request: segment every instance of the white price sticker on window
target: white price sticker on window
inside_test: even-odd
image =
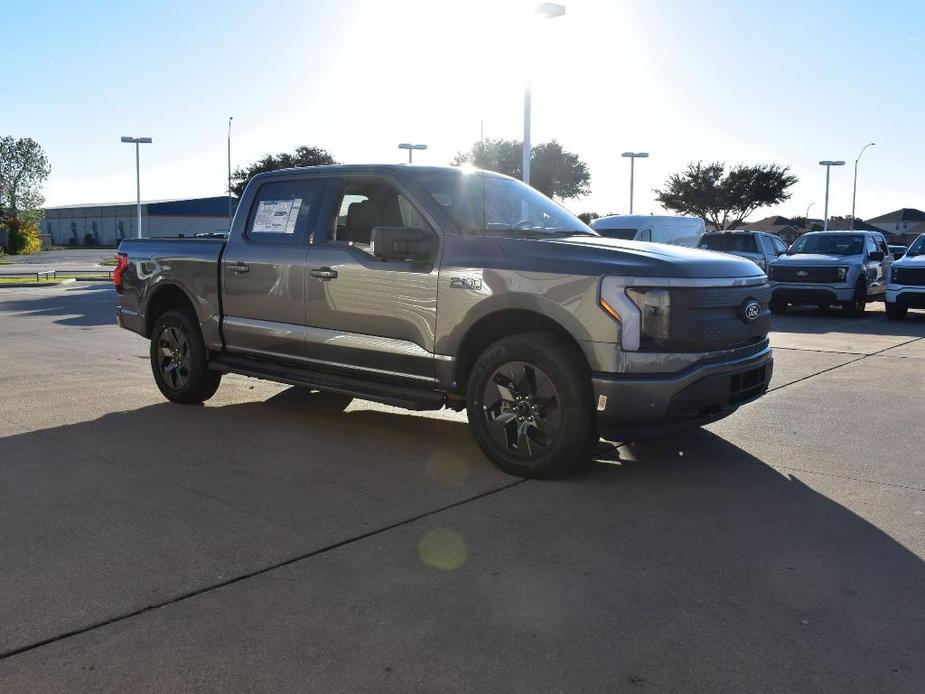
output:
[[[252,233],[275,233],[294,234],[296,223],[302,202],[301,197],[290,200],[264,200],[259,203],[255,216]]]

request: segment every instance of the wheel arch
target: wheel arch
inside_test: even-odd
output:
[[[573,347],[590,373],[591,369],[586,355],[580,344],[568,330],[557,321],[539,312],[521,308],[505,308],[486,314],[473,323],[464,334],[457,349],[454,374],[454,385],[457,392],[464,392],[473,366],[478,358],[488,346],[502,338],[522,333],[539,332],[552,334],[562,339]]]
[[[161,282],[152,292],[146,303],[145,320],[145,336],[150,338],[155,325],[160,317],[168,311],[178,309],[187,309],[199,324],[199,318],[193,302],[186,291],[178,285],[170,282]]]

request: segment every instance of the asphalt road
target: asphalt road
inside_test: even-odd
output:
[[[0,692],[316,691],[321,692],[922,692],[925,687],[925,314],[890,324],[879,310],[859,321],[813,312],[774,319],[774,391],[729,418],[685,438],[618,448],[603,455],[585,476],[551,482],[525,481],[500,473],[480,455],[459,414],[415,414],[356,400],[343,413],[336,398],[231,376],[206,407],[184,407],[163,402],[150,379],[146,341],[113,325],[114,292],[96,284],[0,292]]]

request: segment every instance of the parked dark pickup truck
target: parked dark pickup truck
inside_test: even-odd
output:
[[[199,403],[213,396],[223,373],[232,372],[417,409],[466,408],[473,433],[484,453],[501,468],[516,475],[541,476],[572,470],[586,462],[600,436],[621,440],[671,424],[703,424],[725,416],[766,392],[773,364],[768,341],[770,291],[764,274],[749,260],[702,250],[602,238],[557,204],[517,180],[491,173],[454,168],[395,166],[327,166],[279,171],[254,177],[242,197],[227,240],[123,240],[116,275],[119,325],[149,338],[153,375],[164,396],[177,403]]]

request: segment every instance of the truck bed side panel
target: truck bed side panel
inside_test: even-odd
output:
[[[146,336],[150,327],[148,317],[152,299],[169,286],[182,290],[195,309],[207,348],[221,350],[219,267],[225,242],[219,239],[139,239],[122,241],[118,251],[128,255],[128,267],[123,277],[123,290],[119,302],[119,309],[123,325]]]

